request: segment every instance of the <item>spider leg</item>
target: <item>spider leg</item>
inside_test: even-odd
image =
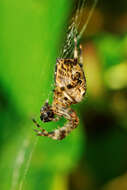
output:
[[[37,136],[46,136],[50,138],[54,139],[53,136],[54,136],[53,133],[55,132],[49,132],[44,129],[39,125],[35,119],[32,119],[32,120],[37,127],[41,129],[40,131],[36,129],[33,130],[37,133]]]
[[[83,65],[83,56],[82,49],[82,45],[80,45],[79,49],[80,47],[80,51],[79,62],[82,67]]]
[[[56,129],[53,131],[49,132],[42,128],[41,127],[36,121],[36,120],[33,119],[33,121],[37,127],[41,128],[41,131],[39,131],[35,129],[35,133],[36,132],[38,136],[46,136],[52,139],[57,140],[61,140],[65,138],[70,132],[78,126],[79,120],[76,114],[72,109],[71,112],[72,113],[68,113],[71,119],[67,121],[67,123],[62,127],[58,129]]]
[[[49,137],[55,140],[61,140],[65,138],[68,134],[78,126],[79,120],[79,119],[76,114],[72,109],[70,110],[69,108],[68,113],[68,117],[66,114],[65,118],[67,119],[67,123],[62,127],[51,132],[49,132],[50,137],[49,135]],[[68,119],[69,118],[71,119]]]
[[[79,63],[82,67],[83,65],[83,60],[82,49],[82,45],[79,46],[80,52],[78,51],[77,44],[77,39],[75,36],[74,41],[75,44],[74,49],[74,59],[78,59],[79,56]],[[79,54],[79,55],[78,56],[78,54]]]
[[[74,49],[74,59],[78,59],[78,53],[77,42],[77,38],[75,36],[74,41],[75,44]]]
[[[34,129],[35,132],[37,132],[37,135],[40,136],[48,136],[48,132],[39,125],[35,119],[32,119],[32,120],[37,127],[41,129],[39,130],[41,131]],[[42,134],[43,134],[44,135],[42,135]]]
[[[51,132],[49,132],[44,129],[39,125],[35,119],[32,119],[32,120],[37,127],[38,128],[41,130],[34,129],[34,130],[37,134],[37,136],[47,136],[51,138],[54,138],[52,137],[53,133]],[[57,117],[53,119],[53,121],[57,121],[61,118]]]
[[[57,117],[55,118],[53,118],[52,121],[56,122],[57,121],[61,118]]]

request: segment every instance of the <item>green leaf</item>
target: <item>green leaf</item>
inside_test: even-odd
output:
[[[31,189],[37,187],[37,189],[42,189],[42,185],[46,190],[51,187],[47,182],[54,178],[55,174],[61,172],[68,173],[76,164],[80,158],[82,148],[82,142],[83,138],[81,134],[81,128],[77,129],[69,136],[64,140],[60,142],[45,138],[46,137],[36,137],[33,130],[34,126],[31,119],[34,115],[39,121],[40,108],[47,98],[49,98],[51,102],[54,76],[54,68],[60,45],[60,38],[63,38],[67,17],[70,7],[70,2],[66,0],[59,1],[55,0],[39,1],[22,0],[18,1],[14,0],[10,1],[6,1],[2,0],[0,3],[0,17],[2,18],[0,36],[1,45],[0,46],[0,79],[4,87],[8,93],[7,97],[9,104],[8,103],[9,110],[6,116],[6,124],[2,117],[3,125],[2,127],[5,134],[4,128],[6,125],[8,133],[11,137],[10,140],[6,140],[3,145],[3,149],[1,163],[1,172],[3,172],[2,181],[2,189],[21,189],[25,182],[23,189]],[[44,125],[42,122],[43,126],[51,130],[57,127],[57,123],[53,123]],[[10,118],[11,110],[14,110],[14,117]],[[36,146],[35,145],[38,138],[38,142]],[[11,107],[15,107],[15,109],[11,109]],[[47,181],[43,181],[44,177]],[[63,121],[59,123],[62,125]],[[10,169],[6,172],[8,167]],[[33,153],[34,147],[35,146],[35,150]],[[2,113],[4,115],[6,111]],[[42,184],[40,186],[40,180]]]

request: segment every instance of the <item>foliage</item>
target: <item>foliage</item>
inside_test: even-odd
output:
[[[40,108],[48,96],[51,102],[52,91],[53,87],[54,67],[58,53],[58,47],[60,47],[60,37],[64,36],[65,23],[70,6],[70,4],[67,0],[59,1],[55,0],[41,1],[0,1],[0,13],[3,20],[1,24],[1,33],[0,37],[1,45],[0,57],[1,57],[0,71],[1,93],[2,98],[1,105],[1,115],[0,119],[2,124],[1,127],[2,132],[1,137],[2,142],[1,147],[2,152],[1,163],[1,169],[2,176],[1,189],[8,189],[12,186],[13,189],[17,189],[21,188],[25,176],[27,179],[23,189],[38,189],[42,187],[47,190],[51,188],[54,179],[58,172],[61,173],[59,177],[60,178],[72,168],[76,164],[80,157],[82,146],[81,147],[82,138],[79,137],[80,129],[79,129],[66,139],[61,142],[54,141],[46,138],[41,138],[36,137],[33,130],[34,125],[30,119],[34,116],[39,119],[39,112]],[[54,123],[45,125],[49,130],[63,124],[63,120],[57,124]],[[38,142],[31,161],[29,161],[32,152],[38,138],[38,141]],[[26,167],[30,164],[30,172],[25,174]],[[64,183],[62,180],[58,183]]]

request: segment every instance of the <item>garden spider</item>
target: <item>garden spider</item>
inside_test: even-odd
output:
[[[49,132],[44,129],[39,125],[35,119],[32,120],[35,124],[40,130],[35,129],[35,133],[36,132],[38,136],[46,136],[55,140],[61,140],[65,138],[70,132],[78,126],[79,120],[79,119],[76,113],[70,106],[79,102],[81,102],[86,91],[86,81],[82,66],[82,50],[79,57],[79,55],[78,49],[77,46],[77,40],[75,36],[74,41],[74,53],[73,58],[69,59],[65,58],[57,59],[56,63],[55,80],[55,84],[54,95],[52,105],[49,105],[48,101],[43,106],[40,111],[40,117],[41,121],[46,122],[53,121],[57,121],[62,117],[64,117],[67,121],[67,123],[62,127],[53,131]],[[81,46],[80,49],[81,51]]]

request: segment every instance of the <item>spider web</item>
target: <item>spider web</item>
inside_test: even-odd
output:
[[[70,18],[67,26],[68,26],[66,31],[65,32],[65,37],[61,40],[64,41],[64,42],[61,49],[60,47],[59,56],[57,57],[62,58],[73,58],[74,46],[74,39],[76,36],[77,40],[77,45],[79,46],[81,39],[86,30],[93,13],[94,10],[98,1],[99,0],[73,0],[73,4],[72,13],[70,16]],[[48,102],[51,96],[52,98],[52,90],[51,90],[48,95],[47,100]],[[51,85],[51,89],[54,89],[54,74],[53,77],[53,83],[49,85]],[[80,50],[79,51],[80,53]]]
[[[69,58],[73,57],[74,42],[74,38],[76,37],[79,45],[80,39],[81,41],[82,36],[86,29],[93,12],[98,0],[75,0],[75,6],[74,10],[72,14],[73,15],[71,19],[67,30],[63,46],[60,54],[60,58]],[[19,152],[18,153],[15,163],[15,167],[13,171],[12,182],[11,186],[11,190],[15,189],[18,186],[20,190],[22,190],[25,178],[29,169],[30,164],[33,152],[34,152],[37,142],[38,139],[35,140],[31,146],[31,139],[26,137],[26,138],[23,142],[23,144]],[[25,164],[24,168],[24,172],[21,178],[20,180],[20,171],[23,164],[24,166],[24,162]],[[27,158],[27,162],[25,162],[25,160],[28,149],[30,149],[31,150]],[[86,11],[87,14],[85,14]],[[87,8],[90,7],[89,9]]]
[[[68,27],[65,39],[65,42],[62,49],[60,54],[60,58],[73,58],[74,43],[74,39],[76,36],[78,45],[87,27],[92,15],[98,1],[99,0],[78,0],[75,4],[75,9],[74,7],[73,15],[70,22],[69,27]]]

